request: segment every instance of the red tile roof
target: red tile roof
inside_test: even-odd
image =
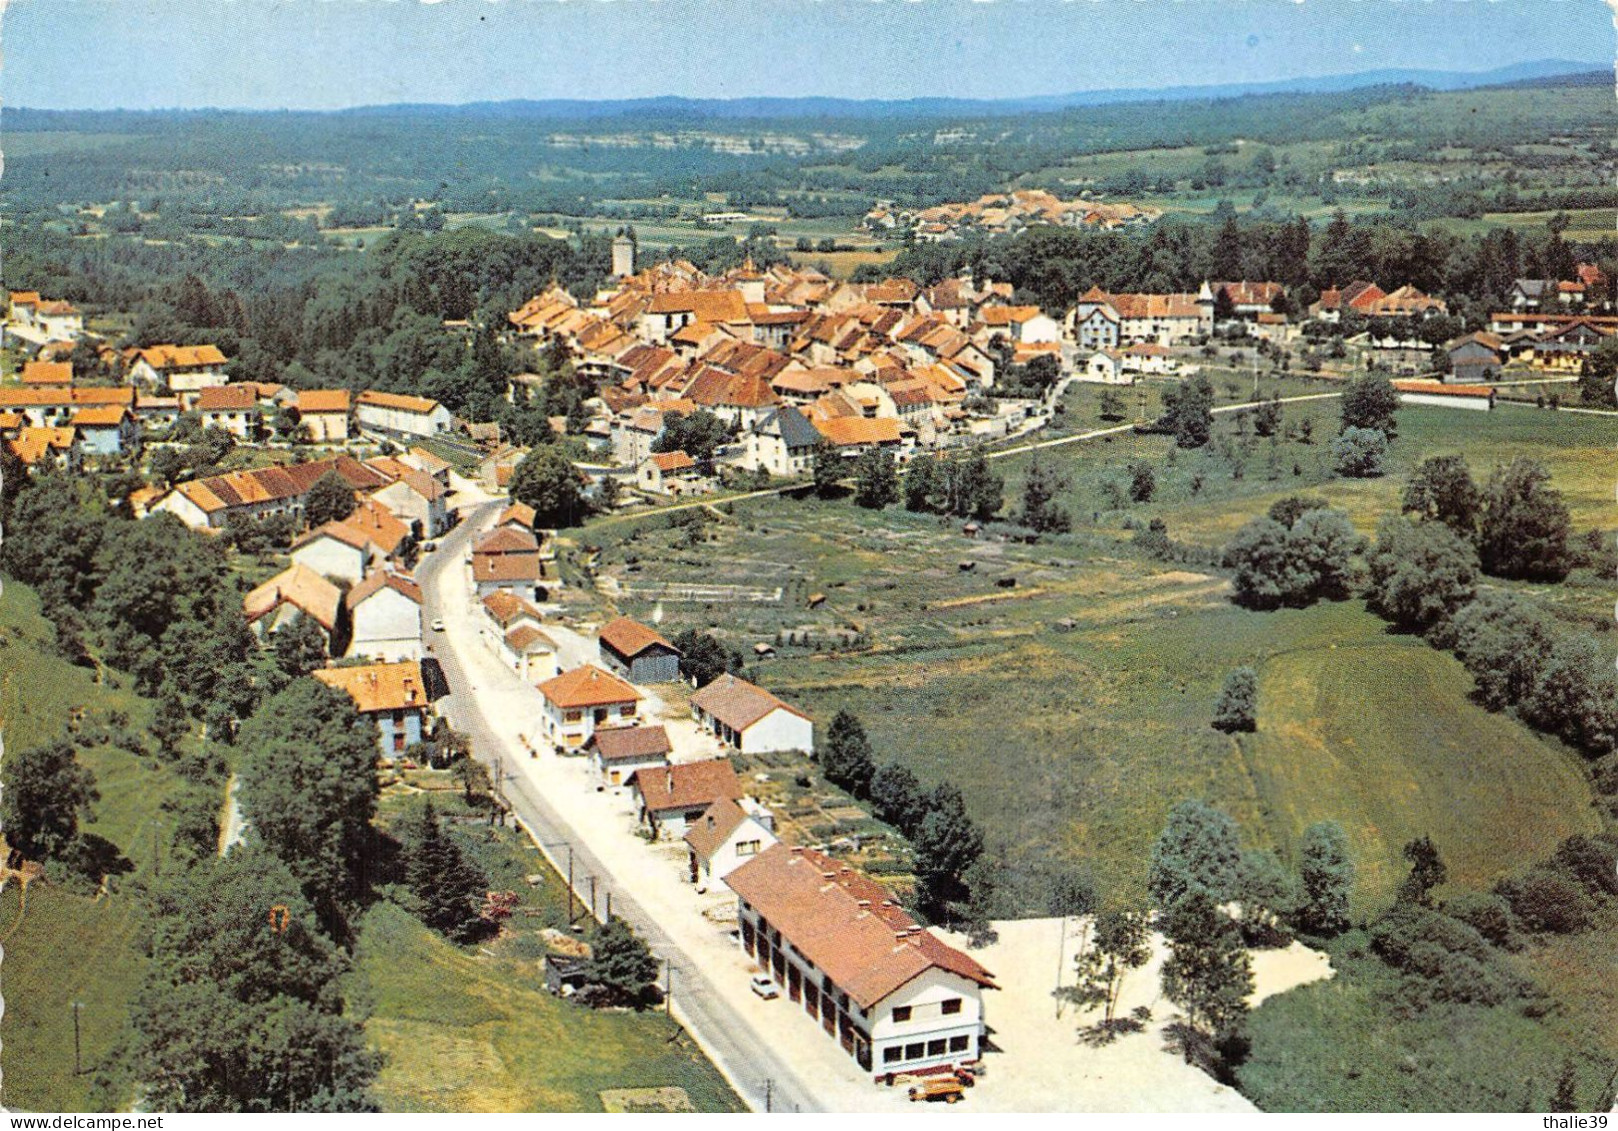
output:
[[[552,704],[563,709],[581,708],[638,702],[642,696],[630,684],[593,665],[586,664],[539,684],[538,689]]]
[[[744,730],[776,709],[782,709],[808,720],[808,715],[784,702],[761,687],[727,673],[719,677],[695,693],[690,700],[692,704],[736,731]]]
[[[586,748],[594,750],[604,763],[642,760],[648,758],[665,757],[673,750],[665,728],[658,725],[614,728],[595,731]]]
[[[916,923],[885,887],[849,866],[813,850],[775,844],[728,875],[724,882],[865,1010],[930,969],[939,968],[988,988],[996,988],[992,974],[969,956],[947,944]]]
[[[709,805],[721,797],[738,798],[742,796],[741,785],[729,760],[720,758],[671,766],[639,769],[633,777],[632,784],[641,797],[646,810],[652,814]]]
[[[632,659],[654,646],[661,646],[679,655],[679,650],[665,638],[651,628],[626,617],[620,617],[606,624],[598,631],[599,642],[625,659]]]

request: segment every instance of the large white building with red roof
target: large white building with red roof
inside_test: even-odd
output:
[[[985,1031],[982,991],[997,988],[989,971],[915,922],[885,887],[846,864],[810,849],[775,843],[729,873],[723,881],[737,894],[741,947],[777,982],[786,1001],[800,1006],[875,1080],[897,1073],[955,1066],[978,1059]]]
[[[797,750],[813,751],[813,723],[809,716],[760,687],[727,673],[697,691],[690,699],[693,717],[697,724],[729,747],[748,754]]]

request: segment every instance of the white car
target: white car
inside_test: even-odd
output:
[[[770,1000],[780,997],[777,985],[769,975],[760,974],[752,977],[750,981],[750,990],[763,999]]]
[[[435,632],[444,632],[444,622],[440,617],[431,621],[431,629]]]

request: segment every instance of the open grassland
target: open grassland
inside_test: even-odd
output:
[[[1202,798],[1233,813],[1250,842],[1288,852],[1305,823],[1331,817],[1348,828],[1362,866],[1359,904],[1370,907],[1387,895],[1403,841],[1426,832],[1454,850],[1456,875],[1484,883],[1571,832],[1591,829],[1587,786],[1572,755],[1505,718],[1489,715],[1468,700],[1469,679],[1454,660],[1417,641],[1393,636],[1356,602],[1271,614],[1233,608],[1222,577],[1143,560],[1102,532],[1073,534],[1032,546],[968,539],[954,523],[889,510],[878,518],[844,503],[740,504],[733,523],[708,522],[697,537],[654,520],[602,530],[604,572],[624,579],[781,587],[781,602],[700,604],[642,598],[617,602],[629,616],[661,617],[665,632],[691,627],[714,629],[751,658],[754,643],[770,643],[779,657],[757,663],[750,675],[825,722],[844,706],[862,717],[881,758],[898,758],[928,783],[955,781],[1007,864],[1006,877],[1026,909],[1039,908],[1039,877],[1054,868],[1089,872],[1112,900],[1139,898],[1144,887],[1144,860],[1169,808],[1187,798]],[[1235,742],[1208,726],[1212,703],[1227,672],[1245,663],[1258,667],[1264,686],[1258,738]]]
[[[489,875],[493,889],[519,891],[528,914],[519,911],[502,937],[478,947],[457,947],[429,930],[394,903],[380,903],[366,915],[356,956],[358,997],[370,1003],[367,1036],[387,1059],[375,1089],[385,1111],[603,1111],[603,1089],[682,1087],[698,1111],[740,1111],[741,1103],[680,1027],[660,1012],[594,1011],[553,996],[544,989],[542,928],[567,928],[563,883],[518,830],[461,825],[453,835]],[[454,792],[433,793],[439,811],[458,817],[468,813]],[[384,822],[422,798],[394,793],[383,804]],[[448,775],[419,775],[440,787]],[[543,882],[531,888],[523,877],[540,874]]]
[[[1561,1007],[1542,1020],[1529,1017],[1519,1008],[1439,1004],[1407,1016],[1390,1017],[1390,1003],[1400,995],[1399,975],[1364,953],[1365,936],[1355,931],[1331,945],[1336,976],[1268,999],[1250,1016],[1251,1054],[1239,1072],[1241,1089],[1266,1112],[1547,1111],[1564,1062],[1574,1064],[1579,1101],[1587,1108],[1606,1083],[1618,1051],[1618,1033],[1611,1024],[1611,974],[1616,974],[1612,941],[1613,922],[1546,946],[1533,946],[1515,958],[1518,968],[1557,995]],[[1547,966],[1570,958],[1580,965],[1569,986]]]
[[[1339,423],[1339,401],[1325,400],[1285,406],[1283,429],[1309,420],[1313,435],[1307,444],[1298,436],[1267,439],[1246,435],[1234,417],[1216,418],[1214,443],[1195,451],[1177,450],[1171,437],[1127,434],[1045,450],[1039,457],[1061,468],[1070,483],[1064,499],[1078,523],[1121,532],[1126,519],[1139,523],[1160,516],[1176,540],[1221,547],[1241,525],[1282,497],[1302,492],[1320,496],[1349,513],[1359,530],[1370,536],[1383,516],[1397,510],[1406,481],[1426,457],[1463,454],[1481,484],[1496,466],[1522,455],[1544,462],[1566,500],[1577,532],[1618,528],[1610,495],[1618,447],[1618,418],[1537,409],[1526,405],[1502,404],[1489,414],[1407,405],[1398,414],[1399,437],[1390,448],[1385,476],[1374,479],[1345,479],[1334,475],[1330,444]],[[1136,462],[1152,466],[1157,489],[1149,502],[1130,505],[1120,502]],[[1068,394],[1069,414],[1091,427],[1099,394],[1081,385]],[[996,463],[1014,491],[1031,456],[1016,455]],[[1150,419],[1160,410],[1161,386],[1143,386],[1149,399],[1143,414]],[[1141,415],[1138,390],[1122,390],[1130,420]],[[1261,395],[1269,396],[1273,381],[1261,378]],[[1320,382],[1302,392],[1332,388]],[[1293,395],[1293,388],[1277,388],[1282,395]]]
[[[159,851],[172,832],[161,804],[179,785],[172,774],[155,763],[105,745],[80,747],[79,759],[94,773],[102,798],[85,830],[108,839],[129,860],[134,872],[113,879],[106,895],[34,881],[23,905],[20,885],[10,881],[0,895],[0,936],[5,946],[3,1039],[4,1103],[22,1110],[93,1110],[99,1106],[90,1092],[98,1071],[104,1068],[123,1028],[129,1002],[139,985],[144,962],[139,950],[140,912],[128,889],[160,866]],[[151,704],[126,690],[95,684],[92,674],[52,654],[53,628],[40,616],[34,592],[7,579],[0,597],[0,723],[7,752],[18,752],[62,735],[73,712],[84,710],[86,724],[123,711],[137,733],[149,725]],[[83,1074],[74,1076],[73,1007],[79,1001]],[[113,1079],[108,1094],[127,1101],[126,1089]]]

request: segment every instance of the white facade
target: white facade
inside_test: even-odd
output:
[[[430,436],[451,431],[454,418],[447,408],[435,403],[430,409],[418,410],[367,401],[362,393],[357,404],[355,414],[359,424],[363,428],[407,435]]]
[[[693,704],[693,715],[699,726],[711,733],[724,744],[747,754],[792,751],[813,751],[813,724],[811,720],[783,706],[778,706],[744,728],[737,730]]]
[[[1484,395],[1471,395],[1448,393],[1426,393],[1402,391],[1398,393],[1400,404],[1423,405],[1443,408],[1490,412],[1493,407],[1493,397]]]
[[[422,655],[421,606],[390,585],[383,585],[352,608],[352,641],[346,655],[350,657],[367,657],[380,662],[394,662],[420,659]]]
[[[705,887],[723,879],[737,868],[778,841],[773,832],[750,814],[738,825],[708,857],[702,858],[692,849],[692,881]]]
[[[1076,373],[1078,379],[1091,383],[1126,385],[1133,383],[1133,377],[1124,370],[1118,358],[1105,352],[1098,352],[1091,357],[1083,369]]]
[[[628,702],[591,707],[565,708],[559,706],[546,697],[542,731],[547,740],[559,747],[571,750],[582,748],[597,729],[635,725],[639,720],[637,702]]]
[[[930,968],[865,1010],[803,956],[784,935],[742,899],[737,902],[743,949],[779,984],[784,1001],[801,1005],[876,1081],[885,1075],[978,1059],[984,1029],[981,988],[974,982],[938,967]]]
[[[316,573],[330,578],[344,580],[355,586],[364,578],[371,557],[367,551],[327,534],[318,534],[291,552],[292,561],[305,565]]]
[[[209,514],[186,497],[179,490],[175,489],[170,491],[149,509],[148,514],[158,511],[164,511],[175,514],[184,524],[192,529],[205,530],[215,525],[210,519]],[[225,512],[221,509],[218,513],[219,520],[217,525],[223,526]]]
[[[874,1073],[903,1072],[935,1065],[956,1063],[977,1058],[983,1030],[981,990],[975,983],[948,971],[934,967],[873,1006],[869,1013]]]
[[[423,538],[435,538],[444,532],[449,526],[445,497],[441,495],[435,499],[427,499],[404,479],[400,479],[379,490],[372,492],[371,497],[384,506],[394,517],[407,524],[418,523]]]

